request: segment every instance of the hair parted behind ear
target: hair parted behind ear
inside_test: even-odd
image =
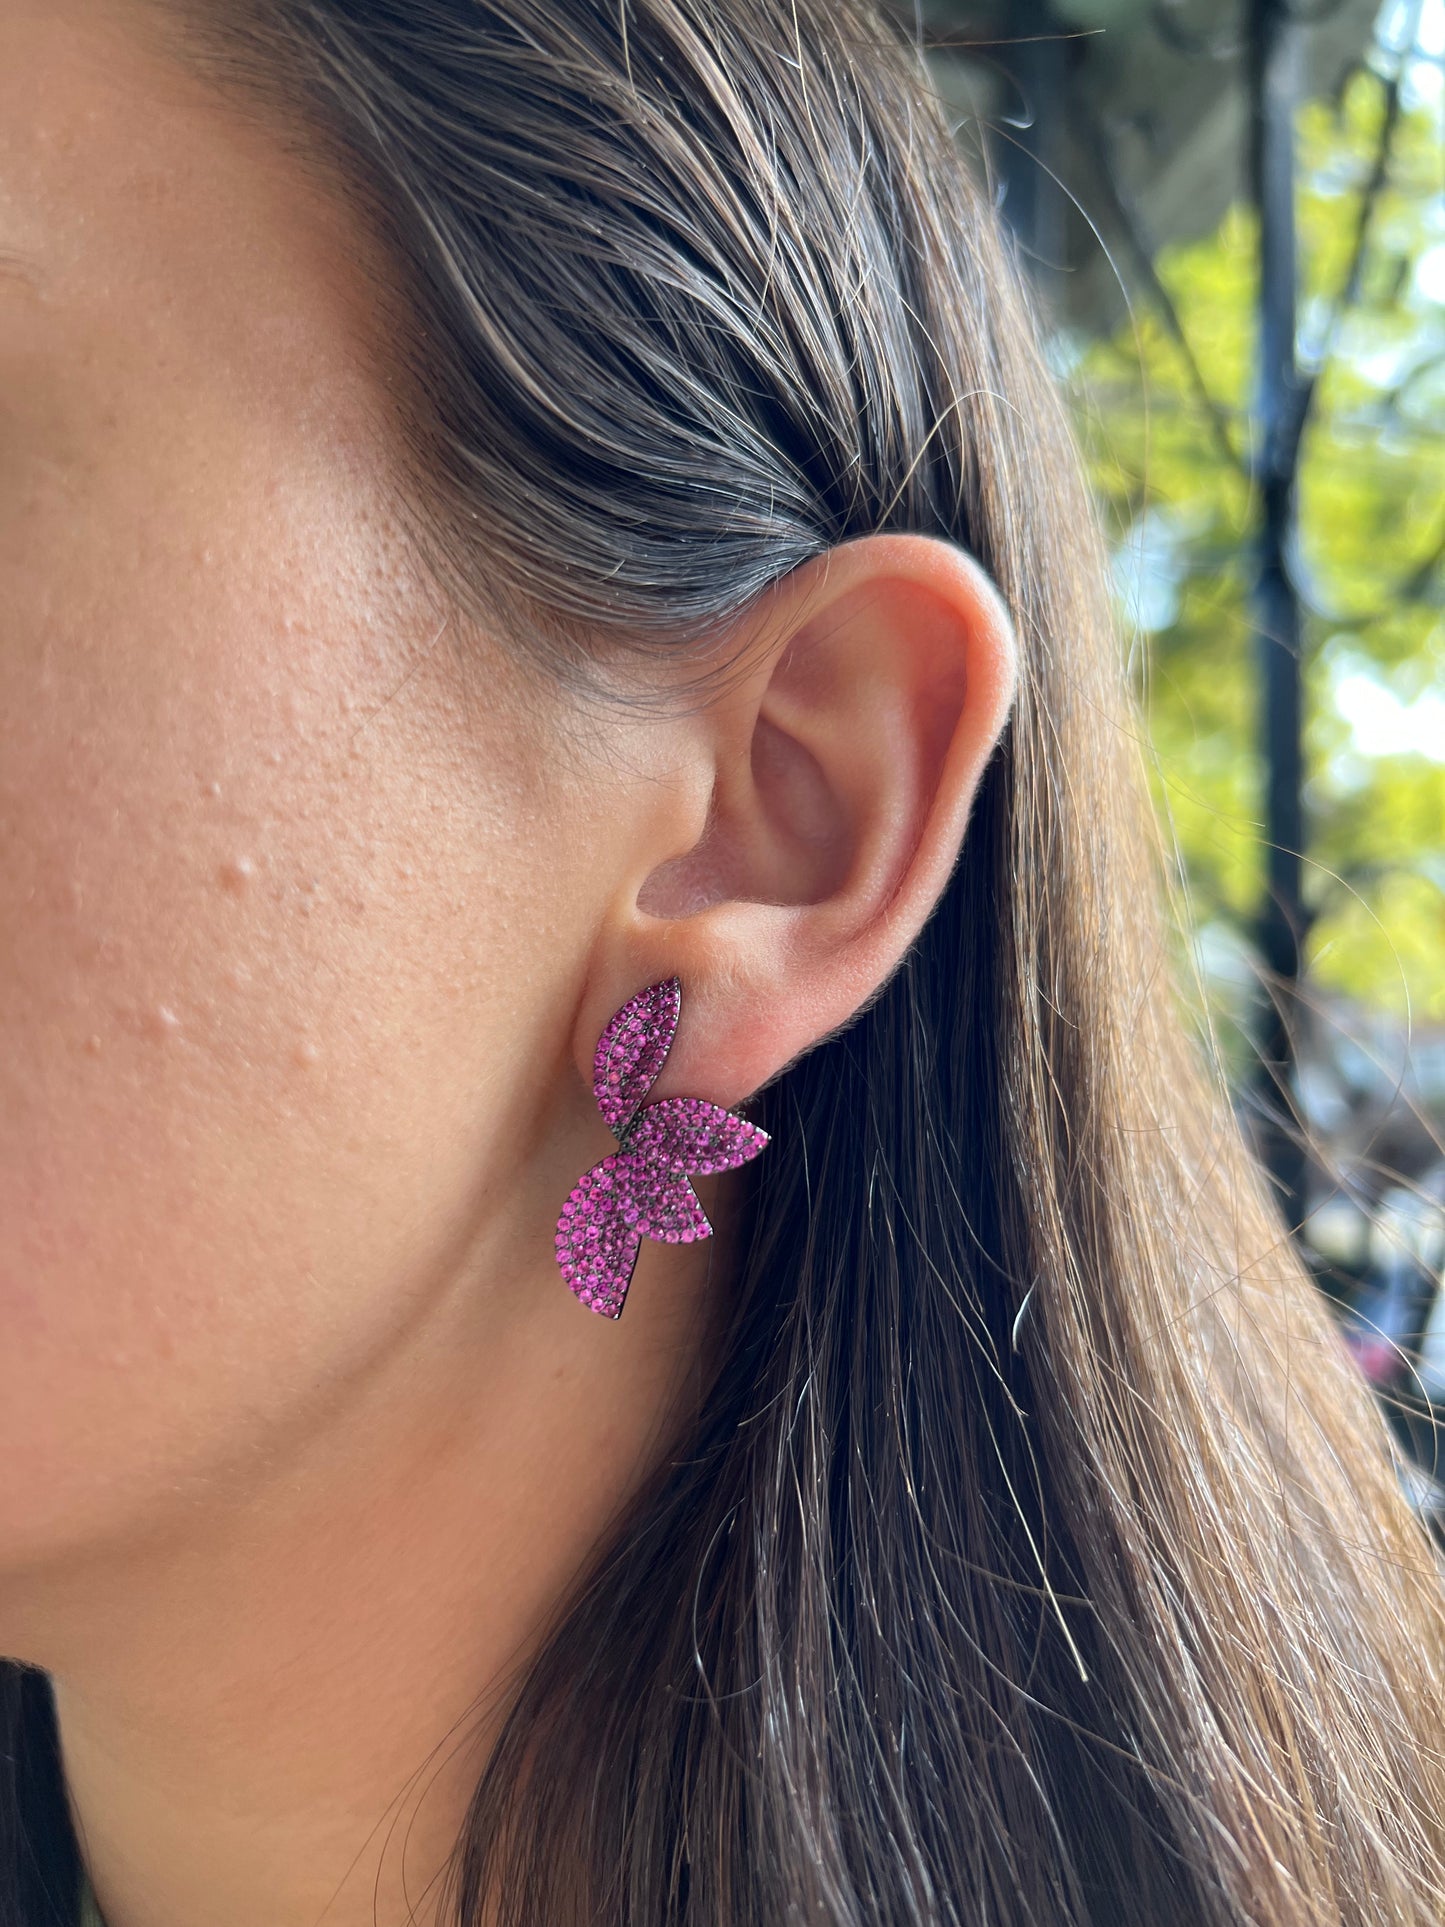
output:
[[[944,898],[904,964],[852,1026],[789,1067],[752,1107],[775,1147],[748,1172],[743,1263],[724,1363],[695,1438],[642,1501],[524,1683],[459,1845],[448,1917],[518,1927],[837,1923],[1424,1923],[1439,1920],[1445,1883],[1441,1586],[1427,1543],[1396,1490],[1385,1438],[1257,1187],[1215,1076],[1199,1067],[1171,993],[1157,851],[1104,594],[1099,545],[1067,429],[989,202],[970,179],[912,50],[851,0],[194,0],[181,47],[207,74],[275,119],[364,209],[388,262],[380,287],[416,540],[454,596],[564,675],[586,680],[599,650],[699,658],[769,582],[846,539],[886,529],[940,536],[970,548],[996,581],[1022,643],[1017,707]]]

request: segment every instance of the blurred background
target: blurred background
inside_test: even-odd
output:
[[[923,38],[959,139],[985,170],[1037,291],[1056,368],[1071,396],[1111,543],[1115,592],[1153,739],[1157,795],[1176,847],[1206,1006],[1244,1118],[1349,1344],[1418,1464],[1445,1472],[1435,1421],[1445,1418],[1445,243],[1445,0],[916,0],[894,0],[908,28]]]

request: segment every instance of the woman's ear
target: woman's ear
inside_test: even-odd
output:
[[[1016,679],[1016,643],[1009,615],[985,570],[961,547],[923,536],[878,534],[840,545],[776,584],[750,614],[727,691],[696,715],[686,754],[706,761],[687,788],[708,804],[689,848],[651,868],[608,922],[581,1021],[577,1055],[588,1067],[595,1039],[613,1010],[643,984],[676,974],[683,985],[683,1019],[653,1095],[690,1094],[733,1106],[854,1015],[895,969],[933,909],[955,866],[977,785],[1008,717]],[[658,828],[677,849],[675,822]]]

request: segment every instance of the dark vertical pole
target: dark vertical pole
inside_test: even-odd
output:
[[[1065,252],[1065,200],[1054,176],[1057,160],[1057,133],[1062,118],[1070,40],[1053,13],[1052,0],[1014,0],[1007,12],[1007,29],[992,52],[1008,72],[1017,91],[1023,122],[997,144],[996,163],[1006,185],[1003,213],[1024,251],[1030,274],[1048,307],[1054,299]]]
[[[1266,893],[1259,922],[1259,943],[1272,991],[1260,1038],[1262,1152],[1292,1228],[1306,1215],[1306,1161],[1298,1124],[1296,1054],[1304,915],[1302,884],[1303,851],[1301,628],[1299,601],[1291,577],[1302,382],[1296,359],[1296,281],[1294,111],[1297,92],[1297,34],[1286,0],[1245,0],[1249,31],[1252,192],[1258,216],[1259,276],[1256,388],[1256,473],[1261,515],[1253,609],[1261,693],[1261,738],[1265,775]]]

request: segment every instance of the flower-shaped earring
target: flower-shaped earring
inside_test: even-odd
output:
[[[621,1313],[643,1236],[668,1243],[689,1242],[710,1236],[713,1229],[687,1178],[738,1167],[760,1153],[770,1135],[741,1116],[703,1099],[683,1097],[641,1102],[658,1077],[677,1028],[682,986],[676,976],[639,991],[612,1016],[599,1038],[594,1060],[593,1091],[600,1110],[620,1146],[581,1176],[561,1210],[555,1237],[557,1262],[568,1285],[585,1306],[615,1320]]]

